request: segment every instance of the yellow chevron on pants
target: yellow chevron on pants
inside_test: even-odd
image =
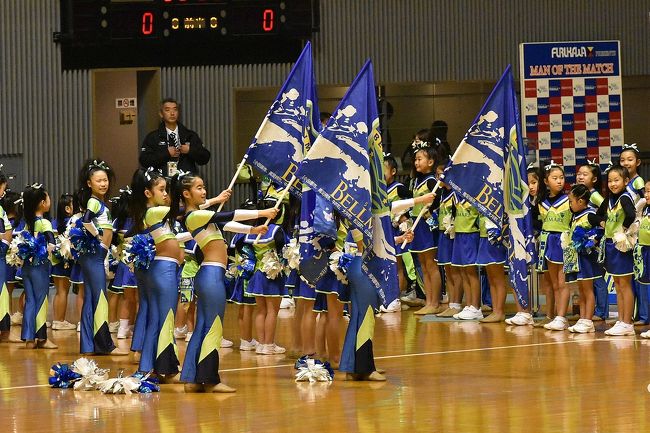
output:
[[[105,296],[104,291],[100,291],[97,306],[95,310],[94,317],[94,334],[95,336],[103,324],[107,323],[108,319],[108,305],[107,300]]]
[[[357,333],[356,346],[357,351],[366,342],[373,339],[375,326],[375,321],[374,312],[371,305],[367,307],[366,313]]]
[[[205,337],[202,344],[199,359],[199,363],[213,351],[216,351],[220,345],[222,339],[223,333],[223,329],[220,317],[217,315],[213,323]]]
[[[10,298],[8,290],[4,282],[0,291],[0,320],[6,316],[10,314]]]
[[[178,351],[173,334],[174,330],[174,315],[172,310],[170,309],[167,314],[164,322],[160,331],[157,344],[157,351],[156,358],[158,358],[163,351],[171,344],[177,357],[178,357]]]
[[[46,324],[48,301],[46,296],[36,316],[36,323],[35,330],[37,331],[41,329]]]

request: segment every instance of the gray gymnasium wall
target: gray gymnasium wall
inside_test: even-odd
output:
[[[495,80],[508,63],[518,65],[518,43],[527,41],[621,39],[623,75],[650,75],[650,0],[321,0],[321,30],[313,40],[318,83],[324,84],[345,84],[351,81],[367,56],[373,58],[377,82],[456,80]],[[54,195],[72,188],[78,163],[91,154],[92,124],[90,75],[88,71],[61,72],[59,48],[52,41],[52,32],[59,29],[59,0],[0,0],[0,97],[3,109],[0,118],[0,158],[23,154],[23,179],[43,181]],[[207,177],[218,185],[226,183],[233,170],[232,156],[234,87],[280,86],[291,65],[284,64],[163,68],[162,73],[162,95],[172,95],[183,102],[186,123],[199,132],[214,155],[207,171]]]

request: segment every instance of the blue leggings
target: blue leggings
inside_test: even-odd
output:
[[[26,341],[41,340],[47,340],[47,330],[46,323],[48,302],[47,297],[49,289],[49,275],[50,263],[48,262],[43,264],[34,266],[29,264],[24,264],[22,268],[22,273],[25,295],[25,301],[24,314],[21,335],[21,339]]]
[[[2,243],[0,246],[0,331],[10,331],[10,309],[11,299],[6,285],[7,275],[7,268],[5,256],[7,249],[6,244]]]
[[[648,293],[648,289],[647,285],[639,283],[635,278],[632,282],[632,286],[635,298],[635,310],[634,321],[641,321],[648,325],[649,322],[649,316]]]
[[[226,300],[226,294],[224,281],[225,269],[220,264],[212,262],[203,262],[194,279],[194,288],[197,295],[196,318],[196,326],[187,348],[180,381],[188,383],[198,383],[217,384],[221,382],[218,371],[219,367],[219,356],[218,351],[223,335],[223,322]]]
[[[595,279],[593,283],[593,288],[595,296],[595,309],[594,314],[606,320],[609,316],[609,300],[608,285],[604,277],[600,277]]]
[[[347,275],[351,301],[351,315],[342,350],[339,370],[343,372],[361,374],[369,374],[376,370],[374,360],[372,339],[374,334],[375,321],[374,314],[374,309],[378,304],[378,296],[375,288],[365,273],[361,269],[361,257],[356,256],[350,264]]]
[[[94,253],[82,254],[77,261],[81,267],[84,281],[84,298],[81,315],[80,328],[80,353],[87,353],[108,354],[116,348],[111,337],[108,325],[108,304],[106,296],[106,278],[104,261],[108,251],[102,247]]]
[[[143,350],[145,334],[148,310],[148,305],[146,293],[147,281],[147,270],[140,270],[136,269],[134,273],[136,277],[138,289],[138,309],[135,321],[132,339],[131,351],[141,352]]]
[[[147,320],[144,335],[144,339],[139,367],[140,372],[148,372],[152,370],[159,374],[177,374],[179,365],[178,356],[178,351],[173,334],[174,330],[174,320],[178,296],[178,264],[176,260],[165,257],[156,257],[147,271],[146,297],[147,301]]]

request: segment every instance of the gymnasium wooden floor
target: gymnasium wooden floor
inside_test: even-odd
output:
[[[69,331],[50,331],[60,350],[26,350],[19,344],[0,344],[0,433],[27,432],[153,432],[176,433],[203,432],[271,432],[282,431],[355,432],[434,431],[461,432],[650,432],[650,371],[648,361],[650,342],[636,337],[604,337],[602,321],[596,334],[580,335],[499,324],[485,325],[475,322],[419,321],[411,310],[377,317],[375,340],[376,363],[387,370],[387,383],[344,382],[338,374],[333,383],[294,383],[293,361],[280,356],[261,356],[232,349],[221,349],[222,381],[237,388],[235,395],[183,394],[182,385],[164,385],[160,393],[129,396],[51,389],[47,385],[48,371],[53,362],[72,362],[78,358],[78,333]],[[120,368],[131,374],[136,366],[126,357],[96,357],[100,367],[110,368],[112,377]],[[291,309],[280,312],[278,344],[288,344]],[[238,342],[235,307],[228,307],[225,336]],[[130,340],[119,340],[120,347],[128,347]],[[178,343],[183,357],[185,342]]]

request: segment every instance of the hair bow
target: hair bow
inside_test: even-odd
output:
[[[154,173],[158,175],[158,177],[161,177],[162,176],[162,172],[159,170],[152,167],[148,167],[144,174],[144,177],[149,181],[151,181],[154,176],[153,175]]]
[[[591,160],[587,159],[587,164],[591,166],[594,166],[598,167],[599,165],[596,161],[595,157],[593,160]]]
[[[20,193],[20,198],[14,201],[14,204],[18,204],[23,203],[24,199],[23,198],[23,192]]]
[[[124,188],[119,190],[120,194],[124,194],[131,195],[132,193],[132,191],[129,185],[128,185]]]
[[[538,167],[536,167],[534,162],[532,162],[528,164],[527,169],[528,170],[532,169],[536,169]]]
[[[98,168],[105,171],[111,170],[107,164],[104,160],[93,160],[89,165],[88,169]]]
[[[553,161],[552,159],[549,164],[544,167],[545,171],[549,171],[554,168],[561,168],[561,166]]]
[[[34,189],[39,189],[43,188],[43,185],[40,183],[33,183],[29,186]]]
[[[0,169],[1,171],[4,166],[1,162],[0,164]]]
[[[628,150],[632,150],[636,152],[636,153],[640,153],[640,151],[638,148],[637,143],[634,143],[630,144],[624,144],[622,148],[622,151]]]
[[[612,161],[610,161],[607,166],[604,170],[603,173],[605,174],[609,173],[608,172],[614,165]]]
[[[189,171],[184,171],[180,169],[179,168],[177,175],[179,180],[184,177],[189,175],[192,173]]]
[[[418,139],[417,139],[413,141],[411,145],[414,150],[416,151],[431,147],[430,143],[426,141],[422,141]]]

